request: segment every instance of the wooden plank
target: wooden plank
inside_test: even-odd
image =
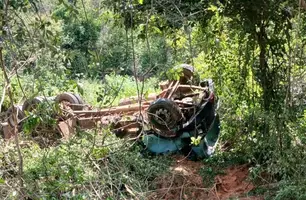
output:
[[[178,89],[179,84],[179,80],[178,82],[177,80],[173,88],[170,93],[169,92],[168,98],[171,98],[174,92]]]

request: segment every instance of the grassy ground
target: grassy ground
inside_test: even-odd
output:
[[[126,76],[118,76],[112,75],[114,76],[106,76],[104,81],[99,81],[81,80],[80,83],[81,87],[83,90],[83,97],[86,102],[94,106],[109,105],[117,105],[120,99],[132,96],[137,96],[138,94],[137,89],[137,85],[133,78]],[[138,86],[139,93],[142,89],[142,94],[145,95],[152,93],[158,93],[160,90],[158,86],[158,79],[154,78],[148,78],[144,83],[139,81]]]
[[[100,131],[99,130],[88,132],[80,132],[67,141],[63,141],[58,145],[46,148],[42,148],[34,141],[30,138],[21,137],[22,152],[24,163],[24,191],[27,197],[34,199],[128,199],[134,196],[144,199],[147,191],[152,190],[151,181],[160,174],[166,172],[169,168],[171,161],[167,156],[151,157],[146,157],[140,153],[141,147],[116,138],[106,130]],[[5,143],[1,140],[0,157],[0,172],[0,195],[2,198],[17,199],[17,194],[20,187],[18,184],[17,169],[18,157],[13,143]]]

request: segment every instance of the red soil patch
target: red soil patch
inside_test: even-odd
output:
[[[158,188],[154,192],[149,195],[148,199],[152,200],[159,199],[171,200],[184,199],[208,199],[208,193],[209,189],[203,187],[203,183],[202,178],[198,173],[203,165],[199,162],[195,162],[188,160],[181,156],[175,157],[176,163],[170,168],[171,174],[165,174],[157,178],[153,183],[155,188]]]
[[[248,165],[235,166],[225,169],[225,175],[219,175],[215,177],[215,185],[211,188],[205,188],[203,182],[202,176],[200,176],[199,171],[203,166],[202,162],[197,162],[191,161],[180,156],[175,157],[176,162],[170,169],[171,173],[165,174],[159,177],[153,182],[153,187],[157,189],[148,195],[148,199],[153,200],[158,199],[173,200],[177,200],[181,199],[190,200],[190,199],[195,200],[223,200],[228,199],[231,197],[237,197],[242,196],[254,188],[253,184],[246,180],[248,175]],[[238,199],[243,200],[250,199],[254,200],[258,200],[263,199],[258,197],[244,197]]]
[[[214,193],[218,200],[219,199],[228,199],[231,197],[238,197],[242,195],[247,193],[253,189],[254,189],[254,185],[251,183],[247,181],[248,173],[249,173],[249,169],[247,165],[242,165],[238,166],[233,166],[229,168],[226,169],[225,174],[226,175],[219,175],[215,177],[215,193]],[[240,198],[240,200],[245,199],[262,199],[258,197],[243,197],[245,198]]]

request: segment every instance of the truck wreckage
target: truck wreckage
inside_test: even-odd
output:
[[[61,108],[55,117],[57,124],[55,130],[60,133],[62,137],[68,138],[75,132],[76,128],[83,129],[92,129],[98,126],[110,126],[113,133],[120,137],[142,135],[141,140],[147,150],[156,154],[160,154],[180,151],[187,148],[189,152],[201,158],[208,157],[213,153],[220,134],[220,122],[218,114],[216,113],[218,102],[214,92],[213,81],[209,80],[197,81],[193,80],[194,69],[191,65],[182,64],[175,68],[182,70],[179,80],[168,80],[160,83],[161,93],[157,94],[149,94],[148,97],[132,97],[120,100],[119,106],[101,109],[93,108],[85,103],[79,95],[67,92],[60,94],[55,97],[37,97],[25,101],[22,106],[15,106],[15,109],[10,108],[5,113],[5,121],[1,123],[3,135],[5,139],[11,138],[14,132],[15,122],[17,121],[18,130],[22,130],[23,122],[26,117],[26,113],[33,110],[38,105],[44,102],[54,102]],[[14,116],[17,116],[17,120],[14,120]]]

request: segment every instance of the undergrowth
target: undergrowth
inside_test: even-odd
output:
[[[145,199],[146,193],[151,187],[150,183],[156,176],[167,171],[171,163],[171,159],[163,156],[147,158],[140,154],[141,147],[135,144],[116,138],[106,130],[98,134],[97,132],[80,132],[68,141],[63,141],[60,145],[48,148],[40,148],[38,144],[30,140],[21,142],[23,147],[22,152],[24,159],[24,190],[28,198],[33,199],[129,199],[134,198]],[[0,196],[4,198],[16,199],[18,188],[16,173],[17,156],[12,143],[5,143],[1,142],[0,155]]]

